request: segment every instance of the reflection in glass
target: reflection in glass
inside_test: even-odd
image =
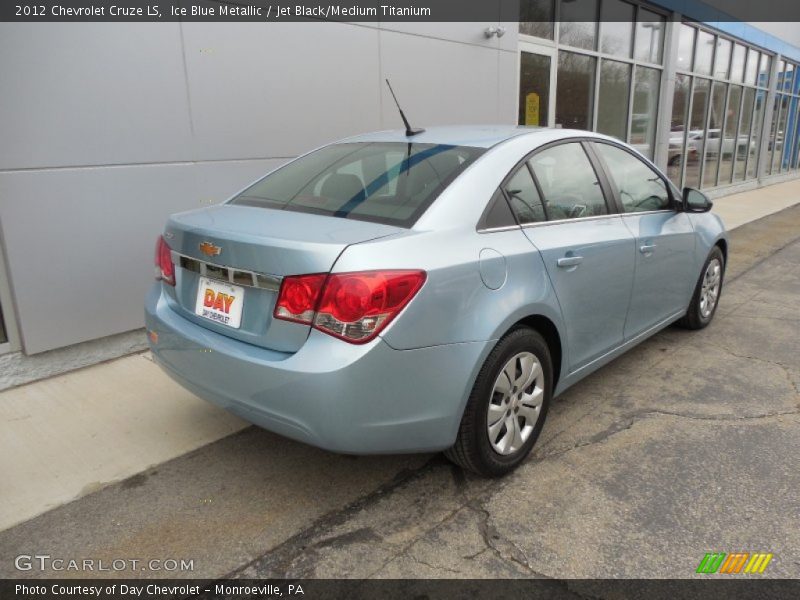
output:
[[[720,165],[719,184],[723,185],[731,181],[733,169],[733,158],[740,140],[737,136],[737,127],[740,111],[742,92],[741,86],[730,85],[728,102],[725,113],[725,118],[722,137],[718,152],[721,158]]]
[[[521,34],[533,36],[552,40],[554,36],[554,0],[521,0],[520,7],[519,30]]]
[[[748,85],[755,85],[758,67],[759,57],[759,53],[751,48],[748,51],[745,69],[744,83]]]
[[[763,90],[756,90],[755,95],[755,105],[753,117],[753,122],[751,142],[749,150],[749,156],[747,164],[747,178],[752,178],[756,176],[758,163],[761,135],[764,119],[764,112],[767,92]]]
[[[785,89],[790,92],[794,89],[794,93],[797,93],[797,86],[800,82],[800,78],[797,78],[797,81],[794,81],[796,72],[796,66],[792,63],[787,62],[786,66],[785,81]]]
[[[735,44],[732,57],[730,77],[731,81],[736,82],[741,82],[742,80],[745,61],[746,48],[739,44]]]
[[[739,129],[739,141],[736,147],[736,152],[734,160],[734,181],[742,180],[745,176],[746,163],[749,152],[750,145],[755,144],[755,140],[750,141],[750,134],[753,112],[755,93],[756,90],[752,88],[745,88],[743,96],[741,118]]]
[[[761,55],[759,69],[757,85],[763,87],[768,87],[769,83],[770,67],[770,58],[768,54],[762,53]]]
[[[686,124],[689,96],[690,76],[678,73],[676,76],[673,100],[667,164],[667,174],[670,179],[677,187],[681,188],[680,175],[683,161],[684,143],[686,132]],[[688,161],[697,164],[697,150],[691,147],[688,152],[690,155]]]
[[[636,149],[649,158],[653,158],[657,121],[658,103],[660,88],[660,71],[652,68],[637,66],[635,71],[633,109],[632,114],[629,141]]]
[[[610,54],[625,57],[631,57],[633,34],[634,6],[619,0],[603,0],[601,7],[601,28],[600,51]]]
[[[534,126],[548,126],[549,91],[550,83],[550,57],[526,52],[522,52],[520,64],[519,124]]]
[[[714,76],[715,78],[726,79],[728,78],[728,72],[730,64],[730,58],[732,47],[732,41],[722,38],[718,38],[715,59]]]
[[[790,148],[790,142],[787,125],[788,121],[788,114],[791,96],[783,95],[781,98],[781,114],[779,122],[779,126],[778,135],[781,140],[781,146],[776,150],[777,160],[777,168],[781,173],[785,168],[785,157],[788,153]]]
[[[663,39],[665,27],[665,18],[662,16],[640,7],[638,13],[635,41],[635,60],[640,61],[661,64],[662,60],[662,53]]]
[[[795,97],[790,97],[785,130],[787,134],[785,137],[786,141],[785,145],[786,149],[784,153],[782,165],[782,170],[787,170],[793,167],[793,159],[796,154],[797,136],[796,138],[797,120],[797,115],[798,99]]]
[[[715,186],[717,177],[724,119],[727,84],[716,81],[712,85],[711,100],[709,105],[708,126],[706,130],[706,149],[704,169],[702,180],[702,188]]]
[[[696,132],[700,135],[691,142],[697,153],[698,161],[694,163],[687,159],[685,171],[685,186],[700,188],[700,169],[704,152],[705,139],[704,132],[706,125],[707,107],[709,95],[710,83],[708,79],[695,78],[691,104],[689,136]]]
[[[783,104],[781,95],[776,95],[773,108],[773,115],[771,127],[770,144],[768,148],[770,154],[769,173],[773,174],[779,171],[780,154],[783,146],[783,131],[781,127],[781,111]]]
[[[596,46],[598,11],[597,0],[562,0],[560,6],[560,24],[559,43],[581,48],[594,50]]]
[[[631,66],[625,63],[608,60],[603,60],[601,64],[597,122],[597,131],[617,138],[624,141],[626,137],[631,71]]]
[[[692,59],[696,29],[685,24],[681,24],[679,34],[677,65],[678,70],[691,70],[692,64]]]
[[[705,31],[698,31],[694,67],[694,71],[703,75],[711,75],[713,53],[715,41],[715,36]]]
[[[786,61],[782,60],[778,64],[777,79],[776,88],[778,92],[785,91],[788,89],[785,72],[786,70]]]
[[[569,52],[560,51],[558,59],[556,110],[555,121],[565,128],[569,128],[591,130],[592,125],[594,78],[596,58]]]

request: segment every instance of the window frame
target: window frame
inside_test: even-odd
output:
[[[612,140],[598,139],[589,144],[592,150],[605,172],[617,205],[622,216],[651,214],[667,212],[680,212],[683,206],[682,199],[676,198],[670,181],[655,165],[644,157],[639,155],[628,148]],[[601,144],[606,144],[617,148],[627,153],[649,168],[663,183],[667,192],[669,204],[669,208],[645,211],[626,212],[623,204],[621,200],[621,195],[614,179],[610,168],[605,160],[599,152],[596,152],[593,146],[594,143]]]
[[[591,142],[604,140],[588,136],[578,136],[548,142],[537,147],[524,155],[522,159],[518,160],[503,178],[489,199],[476,226],[476,232],[481,233],[492,233],[526,228],[593,220],[613,217],[625,214],[617,196],[608,177],[607,172],[591,147]],[[528,162],[532,158],[539,153],[560,145],[569,143],[576,143],[580,145],[597,177],[608,213],[601,215],[596,215],[566,219],[557,219],[538,222],[521,224],[517,218],[504,188],[523,165],[527,168],[541,198],[546,199],[536,176]],[[514,224],[490,228],[485,226],[487,216],[496,201],[498,189],[500,193],[500,197],[504,199],[514,219]],[[668,185],[671,197],[671,190]]]

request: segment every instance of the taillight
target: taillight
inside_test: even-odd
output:
[[[274,313],[275,318],[310,324],[319,330],[352,343],[364,343],[374,338],[405,306],[421,288],[426,278],[425,271],[392,270],[310,275],[285,277],[283,281]]]
[[[162,236],[159,236],[156,246],[155,258],[156,274],[156,279],[161,280],[170,285],[175,286],[175,270],[172,261],[171,250]]]
[[[312,323],[319,295],[327,275],[323,273],[299,276],[288,276],[283,279],[274,313],[275,318],[307,324]]]

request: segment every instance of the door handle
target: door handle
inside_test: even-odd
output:
[[[576,266],[583,262],[583,256],[570,256],[557,259],[557,266],[561,268],[566,268]]]
[[[645,243],[647,244],[644,244],[639,247],[639,251],[643,254],[648,254],[652,253],[655,249],[656,245],[651,243],[649,244]]]

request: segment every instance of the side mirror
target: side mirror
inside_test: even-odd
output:
[[[687,187],[683,190],[683,196],[684,210],[687,212],[692,212],[701,213],[710,211],[713,206],[713,204],[709,198],[703,193],[693,188]]]

